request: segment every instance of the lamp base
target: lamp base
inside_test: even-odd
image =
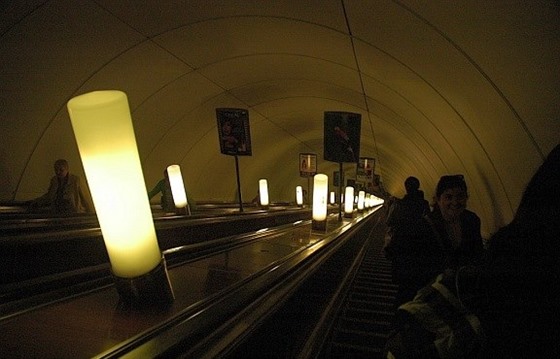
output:
[[[175,210],[175,214],[178,215],[184,215],[191,214],[187,212],[187,208],[186,206],[184,207],[176,207]]]
[[[346,213],[345,211],[344,216],[344,218],[353,218],[354,214],[353,216],[353,212],[351,213]]]
[[[320,221],[314,220],[312,220],[312,230],[326,232],[327,228],[327,220]]]
[[[161,262],[151,271],[141,276],[133,278],[124,278],[113,275],[115,285],[120,296],[122,305],[134,308],[139,308],[159,306],[168,306],[172,304],[174,300],[174,295],[168,275],[164,257],[162,256]]]

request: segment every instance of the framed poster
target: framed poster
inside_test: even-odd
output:
[[[251,156],[252,152],[250,131],[248,110],[244,109],[230,108],[217,108],[216,111],[218,132],[220,145],[220,150],[222,154],[230,155]]]
[[[358,163],[359,159],[361,127],[361,114],[345,112],[328,111],[324,113],[324,160],[341,163],[345,162]]]
[[[313,177],[317,172],[317,155],[312,153],[299,153],[299,169],[301,177]]]
[[[357,181],[363,182],[367,186],[373,182],[373,176],[375,168],[375,159],[368,157],[360,157],[357,167]]]

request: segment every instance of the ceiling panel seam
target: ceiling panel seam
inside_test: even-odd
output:
[[[372,136],[374,142],[374,146],[377,159],[377,164],[381,170],[383,166],[379,157],[379,152],[374,128],[370,114],[369,106],[366,93],[361,70],[359,62],[357,57],[353,34],[350,23],[348,17],[345,5],[344,0],[341,0],[341,4],[345,21],[347,28],[348,35],[352,50],[354,60],[360,83],[361,89],[362,94],[366,110],[367,118]]]

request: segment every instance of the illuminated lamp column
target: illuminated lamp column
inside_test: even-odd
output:
[[[259,196],[260,206],[266,209],[269,205],[269,196],[267,180],[265,179],[260,179],[259,182]]]
[[[312,215],[312,229],[322,231],[326,231],[327,227],[327,209],[328,187],[328,176],[324,174],[316,174],[314,177],[313,200]]]
[[[363,212],[364,210],[365,195],[365,191],[361,190],[358,194],[358,200],[357,207],[359,212]]]
[[[344,217],[347,218],[352,218],[353,216],[354,202],[354,188],[351,186],[347,186],[345,189],[345,193],[344,198],[345,196],[344,209]]]
[[[152,215],[137,148],[127,97],[124,92],[113,90],[91,92],[69,99],[67,106],[74,133],[108,254],[115,284],[121,299],[121,303],[134,307],[141,307],[155,305],[169,305],[174,298],[164,258],[159,248]]]
[[[330,194],[330,204],[333,205],[336,203],[336,195],[334,191],[331,191]]]
[[[296,186],[296,204],[300,207],[304,206],[303,205],[303,190],[302,186]]]
[[[182,175],[181,170],[179,165],[171,165],[167,167],[167,171],[172,193],[173,198],[176,209],[176,214],[190,214],[190,211],[188,207],[188,202]]]

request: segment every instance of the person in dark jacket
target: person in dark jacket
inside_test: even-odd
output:
[[[392,261],[392,278],[394,283],[398,285],[395,301],[395,309],[403,303],[412,299],[418,290],[428,283],[436,275],[440,272],[444,254],[442,248],[437,241],[433,231],[424,218],[429,212],[429,204],[423,197],[423,193],[419,189],[420,183],[417,178],[411,176],[406,179],[404,183],[407,194],[401,199],[396,200],[391,207],[387,220],[390,239],[384,249],[386,257]]]
[[[482,359],[505,358],[557,358],[560,353],[560,279],[560,205],[560,145],[556,145],[528,184],[512,222],[495,233],[489,240],[487,252],[480,264],[470,265],[447,269],[431,284],[421,289],[413,300],[402,305],[397,312],[394,329],[389,335],[386,347],[387,358],[478,358]]]
[[[388,215],[387,224],[393,231],[397,227],[405,225],[406,226],[408,221],[414,221],[429,213],[430,208],[427,200],[425,200],[423,192],[419,190],[420,182],[416,177],[410,176],[405,180],[404,184],[406,192],[405,196],[401,199],[398,199],[392,204],[390,213]]]
[[[434,209],[426,218],[434,231],[437,240],[445,251],[446,259],[444,266],[454,268],[464,265],[471,264],[475,264],[481,260],[484,254],[484,246],[481,234],[481,221],[477,214],[467,209],[468,191],[463,175],[444,175],[440,179],[437,185],[435,198],[436,202]]]
[[[167,169],[163,170],[164,178],[158,181],[158,183],[148,192],[148,196],[150,200],[157,195],[161,193],[160,202],[162,208],[164,212],[175,212],[176,208],[174,202],[171,187],[168,174]]]

